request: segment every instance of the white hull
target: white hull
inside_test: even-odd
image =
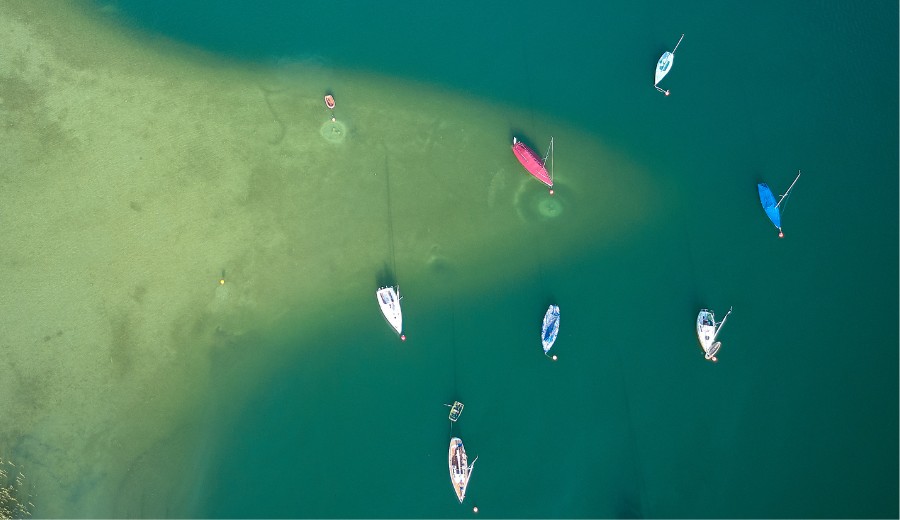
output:
[[[658,91],[663,93],[668,96],[670,91],[664,90],[660,87],[658,85],[671,70],[673,66],[675,54],[680,43],[684,36],[683,33],[675,47],[671,52],[667,51],[664,52],[659,59],[656,67],[654,81],[654,86]]]
[[[706,360],[717,361],[716,355],[721,347],[721,342],[716,341],[717,336],[731,311],[728,312],[722,322],[716,323],[714,312],[703,308],[699,313],[697,319],[697,335]]]
[[[550,305],[545,313],[545,314],[542,324],[542,331],[541,335],[542,339],[542,345],[544,353],[547,354],[554,344],[556,340],[558,333],[560,321],[560,314],[559,307],[555,305]]]
[[[393,287],[382,287],[377,290],[376,294],[376,298],[383,314],[388,323],[398,334],[402,334],[402,314],[400,304],[400,297],[397,290]]]
[[[449,415],[449,421],[456,422],[461,414],[464,408],[464,404],[456,400],[453,405],[450,405],[451,409]]]
[[[466,489],[474,467],[474,460],[472,465],[468,465],[466,453],[461,439],[457,437],[453,437],[450,442],[448,457],[448,463],[451,481],[453,487],[459,502],[462,503],[465,497]]]
[[[655,74],[655,78],[654,85],[657,85],[669,72],[674,62],[674,54],[666,50],[659,59]]]

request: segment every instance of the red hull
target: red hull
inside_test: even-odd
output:
[[[512,146],[512,150],[519,161],[530,174],[549,187],[552,187],[553,182],[545,167],[543,159],[538,154],[521,142],[517,140]]]

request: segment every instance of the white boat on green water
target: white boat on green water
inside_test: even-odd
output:
[[[406,340],[405,335],[402,334],[402,313],[400,304],[399,287],[386,286],[378,289],[376,293],[376,297],[382,312],[389,325],[400,335],[401,340]]]
[[[449,420],[452,422],[456,422],[459,418],[464,408],[464,404],[458,401],[454,401],[453,405],[447,405],[451,407],[449,414]]]
[[[658,85],[671,70],[674,63],[675,51],[685,35],[682,34],[675,47],[671,52],[666,51],[661,55],[656,68],[654,82],[654,86],[659,92],[664,93],[667,97],[670,93],[670,90],[664,90],[660,87]]]
[[[448,463],[451,481],[453,487],[460,504],[464,500],[468,483],[472,473],[476,459],[469,465],[467,461],[467,457],[463,443],[459,437],[453,437],[450,442],[448,458]]]
[[[707,309],[702,309],[699,313],[697,319],[697,333],[700,344],[705,354],[705,359],[717,362],[716,355],[721,347],[721,342],[715,341],[718,335],[727,318],[734,308],[730,309],[721,322],[716,323],[714,312]]]

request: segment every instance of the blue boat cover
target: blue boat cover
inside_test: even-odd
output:
[[[542,341],[544,352],[548,352],[552,347],[556,339],[559,329],[560,311],[558,306],[554,305],[550,305],[544,316],[542,328]]]
[[[777,229],[781,230],[781,215],[780,211],[776,206],[777,204],[774,196],[770,188],[764,182],[757,185],[761,204],[767,215]]]

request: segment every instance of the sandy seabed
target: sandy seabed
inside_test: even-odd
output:
[[[189,513],[197,489],[178,478],[201,473],[212,449],[204,443],[211,411],[232,403],[278,359],[265,340],[293,327],[314,328],[335,317],[326,303],[371,296],[379,275],[427,282],[429,276],[526,250],[529,244],[508,231],[560,221],[590,230],[591,237],[615,236],[617,227],[599,224],[605,212],[638,221],[649,208],[625,204],[612,197],[614,184],[628,182],[630,193],[641,194],[640,172],[586,138],[546,125],[568,148],[595,149],[590,162],[560,161],[560,197],[548,206],[541,187],[523,174],[507,152],[511,120],[518,116],[510,107],[490,107],[421,85],[400,85],[386,78],[334,71],[315,59],[286,61],[265,66],[234,63],[146,35],[124,34],[111,13],[30,0],[0,2],[0,273],[0,458],[15,462],[26,480],[20,491],[34,516],[169,516]],[[593,189],[588,181],[594,169],[620,172]],[[326,89],[336,92],[335,124],[321,99]],[[476,274],[462,283],[482,285]]]

